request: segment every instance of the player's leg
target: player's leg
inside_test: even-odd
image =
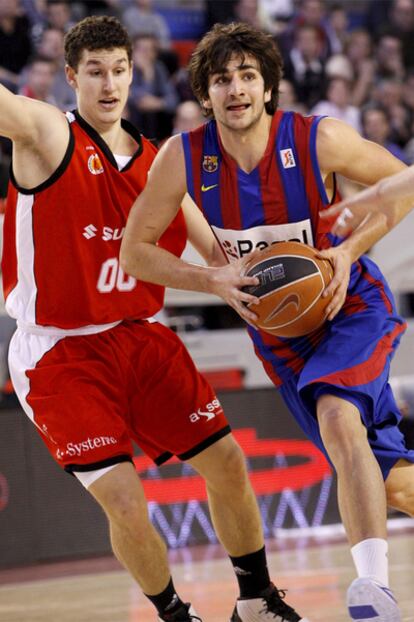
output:
[[[240,595],[231,618],[231,622],[262,622],[274,620],[278,616],[288,622],[306,622],[283,599],[284,595],[272,584],[268,572],[260,513],[255,495],[248,477],[244,455],[232,435],[228,435],[188,461],[198,473],[205,479],[211,516],[217,535],[230,557],[239,583]]]
[[[368,538],[386,538],[386,501],[384,484],[380,468],[368,442],[367,430],[361,420],[360,412],[354,404],[335,395],[324,394],[317,400],[317,416],[324,445],[337,473],[338,485],[338,504],[349,542],[352,546]]]
[[[393,508],[414,517],[414,464],[404,459],[400,459],[390,471],[386,480],[385,485],[388,505]]]
[[[147,509],[140,482],[131,461],[132,445],[128,429],[123,415],[128,412],[128,388],[125,383],[131,368],[127,355],[129,335],[121,325],[103,333],[67,339],[49,336],[26,334],[18,330],[12,342],[12,366],[13,380],[23,407],[36,426],[51,455],[61,467],[73,473],[94,495],[105,511],[109,519],[114,552],[143,588],[150,590],[149,597],[159,611],[167,611],[159,620],[186,622],[197,622],[201,619],[177,597],[168,571],[165,546],[149,523]],[[115,344],[122,354],[117,360],[125,363],[125,368],[118,364],[112,365]]]
[[[142,485],[132,464],[127,462],[118,465],[100,477],[89,486],[88,490],[102,507],[108,519],[112,549],[117,558],[128,571],[157,609],[161,620],[180,620],[187,622],[200,620],[192,609],[180,599],[174,588],[168,562],[166,545],[150,521]]]
[[[338,504],[351,549],[358,576],[348,589],[347,602],[350,615],[355,622],[372,619],[378,622],[400,622],[401,615],[394,597],[388,586],[388,566],[386,532],[386,501],[385,488],[381,470],[368,441],[367,431],[361,420],[361,414],[354,404],[334,395],[322,394],[317,401],[317,416],[324,445],[337,472],[338,484]]]

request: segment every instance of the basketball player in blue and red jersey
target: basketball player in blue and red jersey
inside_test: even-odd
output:
[[[404,165],[379,146],[362,139],[352,128],[335,119],[303,116],[277,110],[278,90],[282,69],[281,57],[271,38],[245,24],[216,25],[199,43],[189,64],[193,90],[210,119],[202,128],[170,138],[154,161],[146,188],[132,209],[121,249],[121,263],[127,273],[146,280],[176,288],[209,292],[220,296],[250,324],[256,317],[244,304],[258,301],[243,291],[243,271],[252,250],[263,248],[278,241],[292,239],[315,246],[333,262],[335,275],[325,294],[331,296],[325,325],[314,334],[294,339],[280,339],[249,327],[256,353],[301,427],[330,460],[337,472],[339,505],[358,575],[348,590],[348,608],[353,621],[396,622],[402,618],[388,583],[386,503],[414,516],[414,452],[407,449],[398,427],[400,416],[388,383],[390,360],[406,325],[397,314],[391,293],[378,268],[362,254],[385,232],[383,222],[374,218],[368,227],[363,224],[345,242],[329,234],[331,223],[320,219],[319,213],[337,200],[335,171],[366,186],[402,169]],[[186,192],[194,202],[185,201],[189,238],[210,265],[206,267],[189,264],[156,246],[157,240],[176,214]],[[243,600],[238,599],[231,622],[251,621]]]
[[[118,255],[129,209],[143,188],[156,150],[135,128],[121,118],[132,77],[131,46],[125,27],[112,17],[90,17],[75,25],[65,37],[66,75],[77,96],[78,109],[66,115],[47,104],[14,95],[0,86],[0,133],[13,140],[12,174],[5,215],[3,273],[7,311],[17,320],[18,328],[11,342],[9,359],[13,383],[22,405],[58,464],[84,484],[108,516],[113,551],[155,606],[160,620],[172,622],[200,622],[201,618],[176,593],[169,570],[165,544],[150,523],[143,488],[132,462],[133,440],[159,465],[175,455],[189,463],[206,481],[211,512],[218,535],[231,558],[244,595],[252,602],[264,593],[278,603],[281,619],[297,622],[300,618],[281,598],[269,579],[259,509],[247,475],[244,458],[231,433],[216,395],[195,368],[183,345],[169,329],[148,320],[163,304],[163,288],[140,282],[124,273],[119,265]],[[183,217],[180,212],[160,240],[160,246],[176,258],[187,242]]]

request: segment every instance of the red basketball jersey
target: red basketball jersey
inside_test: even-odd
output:
[[[20,188],[12,176],[9,187],[4,226],[4,245],[2,263],[4,292],[8,314],[27,325],[51,326],[67,329],[106,324],[129,318],[134,319],[149,317],[158,311],[163,303],[164,287],[138,281],[123,272],[119,264],[119,250],[129,211],[146,182],[148,172],[157,150],[128,122],[122,120],[122,127],[137,141],[138,149],[127,165],[120,171],[113,155],[100,135],[76,113],[68,113],[70,128],[70,139],[64,159],[58,168],[48,180],[32,190]],[[181,211],[158,243],[179,257],[185,245],[187,233]]]

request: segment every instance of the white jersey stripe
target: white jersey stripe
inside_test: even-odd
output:
[[[34,274],[34,253],[33,232],[32,211],[34,200],[34,195],[24,195],[20,193],[18,195],[16,209],[16,251],[18,259],[17,270],[17,283],[15,287],[8,296],[6,302],[6,310],[10,316],[21,319],[30,324],[35,324],[36,320],[35,315],[35,309],[37,290]]]
[[[26,372],[29,370],[34,369],[45,353],[54,347],[62,337],[57,336],[37,335],[28,333],[17,328],[11,340],[9,348],[9,366],[11,378],[13,386],[25,412],[36,426],[33,410],[26,400],[30,390],[30,382]],[[48,431],[37,426],[42,432],[50,438]]]

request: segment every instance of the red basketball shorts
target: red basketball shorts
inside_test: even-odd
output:
[[[110,329],[96,334],[66,336],[28,332],[18,328],[11,342],[9,360],[13,383],[23,407],[38,429],[51,454],[62,467],[69,471],[87,471],[99,469],[131,459],[133,452],[132,440],[159,465],[174,455],[186,461],[231,432],[221,406],[211,387],[197,370],[185,347],[173,332],[159,323],[125,321]]]

